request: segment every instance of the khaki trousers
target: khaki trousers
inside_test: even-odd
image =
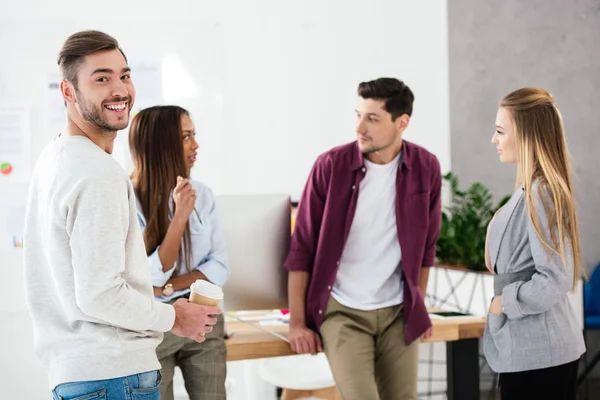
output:
[[[213,327],[213,331],[205,336],[206,340],[202,343],[198,343],[191,339],[179,337],[169,332],[165,333],[163,341],[157,348],[157,355],[161,364],[162,381],[160,385],[160,400],[174,400],[173,385],[173,378],[176,366],[180,367],[184,380],[186,390],[191,400],[226,400],[225,388],[226,370],[226,349],[224,339],[224,321],[223,316],[219,314],[217,324]]]
[[[403,311],[402,305],[395,306],[369,311],[362,311],[343,306],[332,297],[330,297],[321,329],[324,349],[332,371],[336,385],[344,400],[418,400],[417,389],[419,350],[419,339],[409,345],[405,343]]]

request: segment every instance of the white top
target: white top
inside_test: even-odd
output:
[[[230,275],[229,263],[216,207],[215,198],[211,189],[204,184],[190,179],[191,186],[196,192],[196,199],[194,209],[189,218],[191,246],[191,269],[200,271],[214,284],[221,287],[225,285]],[[184,265],[176,260],[173,267],[163,272],[163,266],[159,256],[160,245],[148,256],[152,285],[159,287],[163,287],[173,275],[179,275],[188,273]],[[165,302],[190,292],[189,287],[175,292],[170,296],[158,296],[158,300]],[[139,223],[143,231],[148,223],[142,211],[141,204],[137,201]],[[169,203],[170,208],[169,214],[171,220],[174,212],[174,201],[171,193]],[[181,247],[185,247],[182,239]]]
[[[335,283],[332,289],[332,295],[339,303],[351,308],[362,310],[372,310],[397,305],[403,302],[403,294],[402,275],[400,266],[401,252],[397,231],[395,204],[396,198],[396,178],[400,154],[391,162],[384,165],[375,164],[365,159],[366,174],[360,184],[356,210],[342,256]]]
[[[50,388],[66,382],[110,379],[160,369],[155,350],[166,332],[173,327],[175,316],[173,307],[154,300],[147,258],[137,217],[135,196],[132,185],[125,172],[113,158],[84,136],[57,138],[44,149],[32,174],[26,214],[24,240],[24,268],[27,303],[33,320],[35,351],[49,374]]]

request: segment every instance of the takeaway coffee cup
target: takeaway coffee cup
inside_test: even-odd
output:
[[[202,305],[213,306],[217,306],[223,298],[223,293],[222,289],[218,286],[211,283],[205,280],[197,279],[190,287],[191,291],[189,301],[196,304]],[[204,336],[204,333],[200,333],[200,335]]]

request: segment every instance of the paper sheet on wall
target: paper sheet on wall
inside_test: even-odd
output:
[[[163,100],[162,79],[162,61],[160,55],[147,50],[132,49],[134,50],[128,50],[128,55],[129,65],[132,72],[131,77],[136,90],[136,96],[132,112],[132,117],[139,111],[146,108],[162,104]]]
[[[5,250],[23,248],[23,236],[25,212],[26,206],[23,204],[15,204],[2,199],[0,199],[0,224],[3,228],[0,232],[0,251]]]
[[[10,183],[25,182],[29,179],[30,167],[30,145],[29,108],[26,106],[12,105],[0,105],[0,185],[4,185]]]
[[[66,119],[66,108],[64,104],[64,100],[60,91],[60,86],[61,78],[58,72],[47,73],[46,86],[46,122],[49,128],[57,125],[64,126]]]
[[[153,106],[163,104],[163,98],[162,59],[159,55],[147,50],[133,49],[127,51],[128,60],[132,72],[131,77],[136,90],[136,95],[135,100],[130,117],[132,118],[141,110]],[[128,128],[118,133],[113,150],[113,157],[123,168],[127,173],[131,172],[133,166],[129,149],[128,140]]]

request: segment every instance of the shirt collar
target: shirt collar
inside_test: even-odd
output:
[[[409,171],[412,166],[411,152],[413,144],[403,139],[400,152],[401,152],[399,160],[399,167],[403,164]],[[364,167],[364,155],[360,150],[358,146],[358,142],[355,142],[350,165],[350,170],[356,170],[360,169]]]

